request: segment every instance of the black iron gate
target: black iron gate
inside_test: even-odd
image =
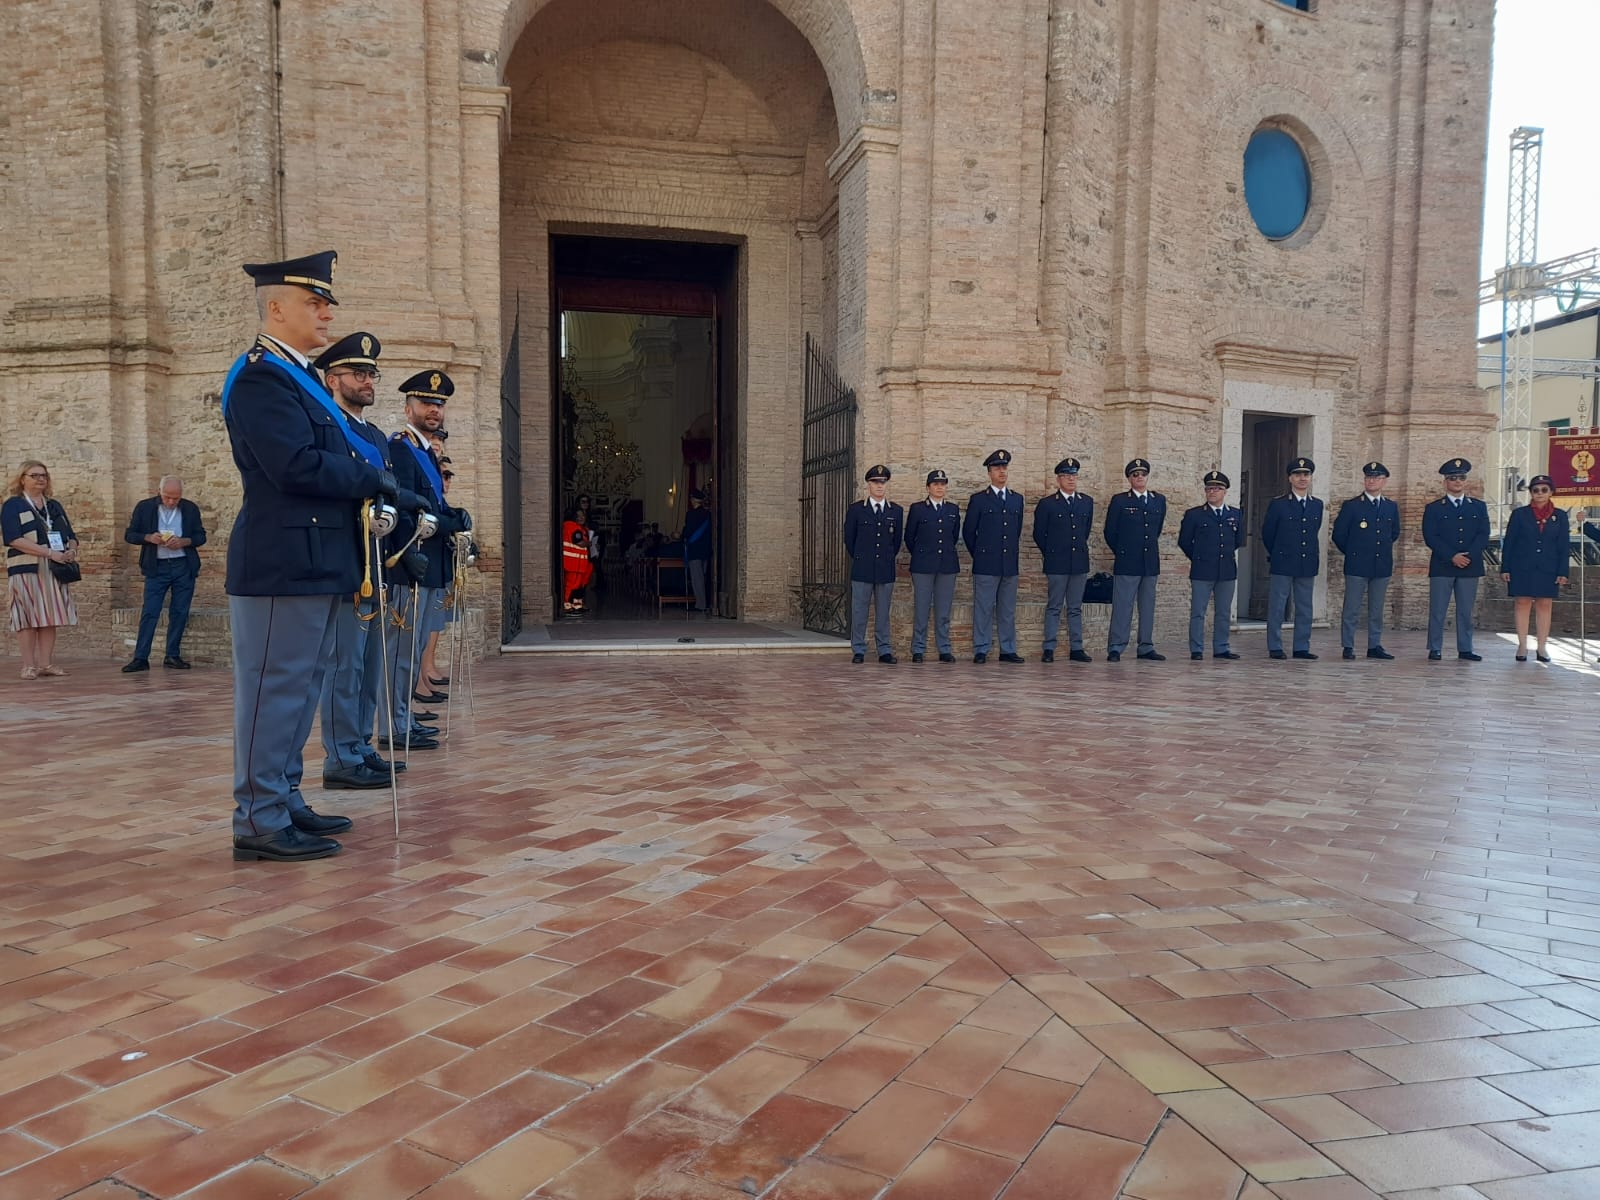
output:
[[[841,382],[834,366],[807,334],[805,345],[805,400],[802,449],[801,514],[802,571],[799,598],[803,625],[809,630],[842,636],[848,635],[849,569],[841,535],[846,510],[854,495],[856,394]]]
[[[501,638],[503,644],[512,642],[522,630],[522,477],[520,387],[520,307],[519,303],[504,364],[501,382],[502,490],[502,537],[503,553]]]

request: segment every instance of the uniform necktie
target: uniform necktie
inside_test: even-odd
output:
[[[875,502],[873,506],[875,516],[876,515],[881,515],[882,511],[882,504]]]
[[[1004,487],[999,490],[999,498],[1004,502],[1007,497],[1007,491]]]
[[[1148,506],[1148,493],[1140,493],[1141,502]]]
[[[1461,502],[1459,498],[1453,498],[1452,501],[1453,506],[1459,509],[1461,505]]]

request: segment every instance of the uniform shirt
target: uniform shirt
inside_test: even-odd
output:
[[[1069,494],[1059,490],[1040,500],[1035,509],[1032,532],[1032,538],[1043,557],[1043,570],[1046,575],[1086,574],[1090,570],[1089,551],[1094,512],[1094,499],[1081,491]]]
[[[962,537],[973,563],[972,570],[975,575],[1013,577],[1020,573],[1020,539],[1024,508],[1022,496],[1014,490],[990,486],[970,496],[962,530]]]
[[[1237,507],[1203,504],[1186,510],[1182,517],[1178,538],[1179,548],[1190,561],[1190,579],[1204,581],[1236,580],[1238,576],[1236,555],[1244,540],[1244,525],[1241,512]]]
[[[1160,574],[1159,540],[1166,514],[1165,496],[1147,489],[1143,493],[1130,489],[1114,496],[1107,504],[1103,536],[1114,557],[1113,573],[1117,575],[1140,576]]]
[[[1365,493],[1342,502],[1333,527],[1332,540],[1344,558],[1343,574],[1348,577],[1385,578],[1393,575],[1393,546],[1400,534],[1400,514],[1396,502],[1380,496],[1375,498]]]
[[[1456,499],[1446,495],[1427,505],[1424,510],[1422,529],[1424,541],[1431,551],[1429,573],[1430,577],[1482,577],[1485,572],[1483,556],[1490,540],[1491,530],[1487,506],[1482,500],[1467,496]],[[1466,567],[1456,567],[1452,560],[1457,553],[1468,554],[1470,561]]]
[[[1268,554],[1270,574],[1294,577],[1316,576],[1320,570],[1320,534],[1324,513],[1323,500],[1308,494],[1304,500],[1291,491],[1277,497],[1269,503],[1262,527],[1262,540]]]
[[[947,498],[937,503],[929,498],[911,504],[906,510],[904,542],[910,556],[909,571],[914,574],[957,574],[960,570],[957,548],[961,525],[961,510],[955,502]]]
[[[843,541],[851,562],[851,581],[879,584],[892,582],[895,578],[896,560],[904,534],[904,518],[900,505],[887,501],[862,500],[852,504],[847,510],[843,530]]]

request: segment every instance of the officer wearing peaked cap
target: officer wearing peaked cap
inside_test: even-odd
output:
[[[890,637],[889,612],[896,570],[896,560],[903,540],[905,524],[902,508],[886,499],[886,488],[892,473],[887,466],[878,463],[865,474],[868,496],[848,507],[843,529],[843,542],[851,563],[851,638],[854,664],[865,661],[867,613],[869,606],[875,611],[875,640],[880,663],[895,664]]]
[[[1244,525],[1241,511],[1225,502],[1230,483],[1228,475],[1214,469],[1203,476],[1204,502],[1185,511],[1178,536],[1178,546],[1190,562],[1191,600],[1189,643],[1191,661],[1203,658],[1204,622],[1208,606],[1213,606],[1212,650],[1214,659],[1234,660],[1240,656],[1231,651],[1230,631],[1238,574],[1236,554],[1244,539]]]
[[[1320,541],[1324,512],[1323,501],[1309,493],[1315,463],[1301,455],[1291,460],[1286,468],[1290,490],[1270,501],[1262,525],[1262,540],[1269,558],[1270,577],[1267,622],[1267,641],[1270,657],[1283,660],[1282,625],[1292,593],[1294,604],[1293,658],[1311,660],[1317,657],[1310,649],[1314,577],[1320,572]]]
[[[973,564],[973,629],[974,663],[985,663],[998,628],[1001,662],[1020,663],[1025,660],[1016,652],[1015,612],[1019,577],[1020,536],[1024,510],[1022,496],[1006,485],[1011,454],[998,448],[983,461],[989,476],[989,487],[970,496],[962,533]]]
[[[233,364],[223,385],[221,405],[244,495],[228,548],[227,576],[234,663],[234,858],[296,861],[335,854],[341,846],[327,835],[350,828],[347,818],[314,813],[297,789],[305,738],[321,690],[317,666],[331,655],[336,614],[360,585],[361,549],[358,517],[361,501],[397,492],[395,478],[345,420],[307,357],[329,342],[335,253],[329,251],[284,262],[244,266],[255,285],[262,330],[252,347]]]
[[[376,592],[365,597],[358,590],[351,603],[341,604],[335,623],[333,655],[327,662],[321,693],[321,738],[325,754],[322,776],[324,790],[383,788],[390,780],[390,764],[381,758],[372,743],[383,670]],[[359,451],[393,469],[386,436],[364,416],[375,401],[382,345],[376,335],[360,330],[330,345],[315,361],[349,428],[369,443],[372,451]],[[383,553],[382,543],[364,523],[360,534],[367,540],[364,556],[365,578],[376,588],[380,578],[375,562]],[[398,491],[396,508],[409,514],[428,507],[422,498],[404,487]]]
[[[1391,660],[1393,656],[1382,645],[1385,597],[1393,572],[1393,545],[1399,538],[1400,520],[1398,505],[1381,494],[1390,474],[1385,464],[1374,460],[1363,465],[1364,493],[1342,503],[1334,523],[1332,541],[1344,557],[1345,596],[1341,616],[1342,657],[1347,661],[1355,658],[1354,644],[1359,625],[1365,623],[1367,636],[1366,658]]]
[[[437,749],[436,733],[413,718],[413,701],[441,702],[447,695],[421,689],[417,675],[420,653],[433,629],[442,629],[445,622],[444,594],[453,569],[449,550],[450,535],[462,529],[454,511],[445,503],[442,467],[430,440],[442,428],[445,405],[454,392],[453,380],[443,371],[434,367],[414,374],[398,386],[405,399],[406,426],[390,438],[390,452],[399,484],[421,497],[436,529],[429,535],[427,520],[419,534],[417,516],[403,512],[389,543],[397,550],[411,542],[412,550],[402,555],[389,597],[394,611],[407,625],[388,644],[396,743],[412,750]]]
[[[1053,662],[1063,606],[1067,615],[1071,661],[1080,662],[1093,661],[1084,648],[1082,621],[1082,600],[1090,569],[1089,548],[1094,512],[1094,498],[1078,490],[1079,460],[1068,456],[1055,465],[1056,490],[1039,501],[1034,512],[1032,538],[1042,555],[1048,590],[1042,642],[1042,662]]]
[[[947,498],[948,476],[942,469],[933,469],[926,476],[926,498],[910,505],[906,512],[905,543],[910,556],[909,566],[914,589],[914,621],[912,641],[912,663],[922,663],[926,651],[929,619],[931,612],[940,662],[954,662],[950,625],[956,579],[960,569],[957,548],[961,522],[960,506]]]
[[[1484,575],[1484,556],[1492,531],[1487,506],[1483,501],[1465,494],[1472,463],[1458,456],[1443,463],[1438,470],[1444,481],[1445,495],[1425,506],[1422,525],[1423,539],[1430,550],[1429,580],[1430,590],[1427,644],[1429,660],[1441,660],[1444,626],[1453,599],[1455,607],[1457,657],[1469,661],[1482,660],[1473,650],[1473,613],[1479,581]]]
[[[1110,620],[1107,661],[1119,662],[1130,637],[1135,604],[1138,609],[1138,659],[1164,662],[1165,656],[1154,650],[1153,629],[1156,587],[1160,571],[1159,539],[1166,515],[1166,497],[1147,489],[1151,464],[1143,458],[1134,458],[1124,467],[1130,490],[1114,495],[1107,505],[1103,536],[1114,556],[1112,610]]]

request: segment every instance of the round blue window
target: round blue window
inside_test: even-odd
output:
[[[1303,149],[1291,135],[1280,129],[1262,129],[1252,134],[1244,154],[1244,186],[1246,202],[1253,221],[1264,236],[1275,240],[1288,237],[1301,227],[1308,211],[1310,199],[1310,171]]]

